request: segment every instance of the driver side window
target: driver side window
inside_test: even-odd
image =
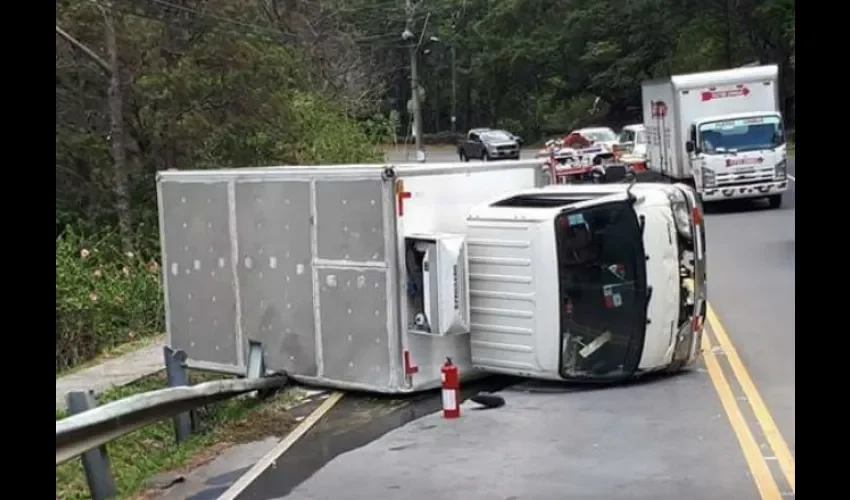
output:
[[[634,140],[634,136],[633,132],[628,130],[624,130],[620,135],[619,140],[622,143],[631,142]]]
[[[480,142],[480,138],[478,134],[474,133],[472,133],[469,135],[469,139],[474,142]]]

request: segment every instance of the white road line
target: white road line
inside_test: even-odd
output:
[[[794,175],[790,175],[790,174],[786,176],[792,181],[796,182],[796,179]]]

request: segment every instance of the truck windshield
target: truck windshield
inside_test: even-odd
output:
[[[645,257],[641,227],[631,201],[623,200],[580,209],[567,209],[557,217],[555,226],[558,256],[560,305],[561,309],[561,335],[560,371],[563,378],[617,378],[633,372],[637,368],[642,351],[646,328],[647,294]]]
[[[712,154],[772,149],[782,144],[784,141],[779,117],[775,115],[702,123],[699,127],[700,147],[705,154]]]

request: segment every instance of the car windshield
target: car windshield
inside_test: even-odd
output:
[[[594,130],[590,131],[581,132],[581,135],[593,141],[598,142],[607,142],[616,141],[617,137],[613,131],[607,130]]]
[[[512,136],[506,132],[502,131],[489,131],[481,134],[484,140],[497,141],[508,141],[513,140]]]
[[[561,318],[561,375],[565,377],[616,377],[636,369],[641,355],[646,326],[647,292],[645,258],[641,228],[635,211],[630,201],[623,200],[581,209],[566,209],[556,220]]]
[[[704,123],[699,126],[700,149],[707,154],[713,154],[731,152],[740,152],[769,149],[773,149],[783,143],[780,120],[776,115]]]

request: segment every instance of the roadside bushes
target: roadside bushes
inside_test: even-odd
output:
[[[119,237],[114,232],[106,231],[85,238],[68,227],[56,240],[56,369],[57,373],[90,359],[105,349],[136,339],[163,331],[163,302],[159,266],[156,260],[132,253],[122,253]]]

